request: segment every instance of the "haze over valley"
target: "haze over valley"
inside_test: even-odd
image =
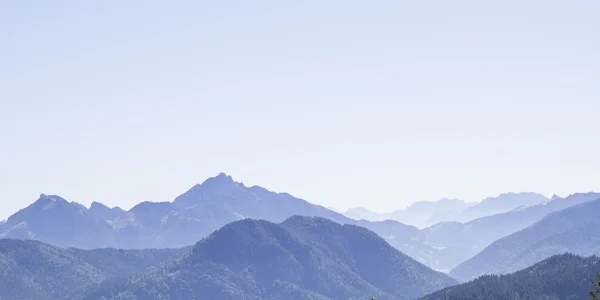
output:
[[[445,199],[437,202],[417,202],[402,212],[416,220],[417,215],[423,221],[451,207],[465,207],[458,214],[478,213],[483,216],[465,222],[445,221],[421,229],[402,223],[402,219],[374,221],[353,219],[337,212],[281,192],[274,192],[259,186],[248,187],[223,172],[195,185],[172,201],[140,203],[127,211],[95,202],[88,207],[55,195],[42,194],[35,202],[13,214],[0,227],[0,251],[7,267],[17,273],[3,273],[8,289],[4,294],[49,299],[97,299],[119,295],[114,299],[145,299],[151,295],[188,298],[197,293],[213,297],[258,299],[265,298],[322,299],[357,296],[363,298],[373,295],[395,299],[414,299],[447,287],[485,275],[508,274],[528,267],[557,255],[568,253],[587,256],[600,254],[600,236],[594,232],[599,193],[577,193],[564,198],[556,196],[550,199],[536,193],[506,193],[467,205],[463,202]],[[61,260],[61,273],[51,280],[44,275],[52,272],[57,260]],[[28,265],[31,257],[41,258],[40,264]],[[37,283],[22,291],[24,280]],[[224,282],[208,279],[217,275],[228,279]],[[56,290],[50,287],[58,282],[64,289]],[[128,282],[115,279],[129,276]],[[394,285],[384,279],[404,283]],[[339,278],[331,282],[320,278]],[[423,213],[408,214],[412,210]],[[383,260],[379,266],[375,258]],[[61,280],[70,281],[62,286]]]
[[[365,1],[247,1],[68,0],[62,1],[0,1],[0,230],[0,300],[480,300],[597,300],[600,296],[600,158],[600,71],[600,1],[413,1],[395,0]]]

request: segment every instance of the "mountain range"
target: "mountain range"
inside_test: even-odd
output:
[[[9,217],[6,222],[0,226],[0,238],[27,239],[37,240],[60,246],[83,248],[99,248],[112,246],[113,233],[111,225],[105,221],[92,216],[84,206],[76,203],[71,203],[57,196],[50,196],[42,194],[37,201]]]
[[[421,299],[424,300],[478,300],[482,299],[491,300],[519,299],[586,300],[590,299],[589,292],[594,288],[592,283],[598,281],[595,273],[600,271],[600,257],[594,256],[585,258],[571,254],[563,254],[554,256],[520,271],[505,275],[487,275],[466,283],[440,290]]]
[[[483,217],[506,212],[519,208],[532,206],[544,203],[551,200],[540,194],[528,192],[523,192],[519,193],[507,193],[501,194],[496,197],[488,197],[477,203],[473,202],[467,202],[457,199],[452,199],[444,198],[438,201],[423,201],[415,202],[405,209],[394,211],[390,213],[378,213],[371,211],[366,208],[350,208],[343,214],[355,220],[365,219],[370,221],[391,220],[395,220],[406,224],[415,226],[419,228],[423,228],[443,222],[466,222]]]
[[[475,205],[466,208],[462,213],[461,219],[457,220],[462,222],[471,220],[486,216],[508,212],[520,208],[524,208],[542,204],[551,200],[541,194],[529,192],[523,192],[519,193],[505,193],[495,197],[489,197],[484,199]]]
[[[372,221],[393,220],[397,221],[420,228],[426,227],[434,224],[431,219],[435,216],[446,215],[454,215],[458,214],[465,209],[475,204],[456,199],[449,199],[445,198],[437,201],[422,201],[416,202],[404,209],[398,210],[388,213],[377,213],[363,207],[351,208],[347,209],[344,215],[355,220],[367,220]]]
[[[246,187],[243,183],[235,182],[230,176],[220,174],[194,186],[171,202],[142,202],[127,211],[116,208],[109,208],[99,203],[93,203],[89,209],[75,202],[70,202],[58,196],[42,194],[38,200],[11,216],[6,223],[0,226],[0,238],[32,239],[63,247],[72,247],[86,249],[109,247],[128,249],[161,248],[177,248],[192,245],[228,223],[246,218],[262,219],[274,222],[280,222],[294,215],[314,216],[323,217],[340,223],[359,225],[373,230],[397,248],[427,265],[429,259],[435,259],[435,249],[412,238],[420,233],[418,228],[393,221],[370,222],[366,221],[356,221],[325,208],[294,197],[286,193],[275,193],[258,186]]]
[[[118,207],[110,208],[103,204],[98,202],[93,202],[89,209],[89,213],[94,216],[100,219],[108,221],[116,219],[126,214],[128,212]]]
[[[575,194],[565,198],[559,198],[543,203],[473,220],[465,223],[453,222],[444,222],[422,229],[391,220],[380,221],[354,220],[328,209],[294,197],[286,193],[275,193],[258,186],[248,187],[223,173],[194,186],[171,202],[143,202],[126,211],[119,208],[110,208],[95,202],[89,209],[75,202],[69,202],[58,196],[41,195],[37,201],[11,216],[5,224],[0,224],[0,238],[32,239],[63,247],[90,249],[106,247],[129,249],[162,248],[178,248],[192,245],[228,223],[248,218],[261,219],[273,222],[280,222],[294,215],[323,217],[339,223],[362,226],[375,232],[393,246],[402,252],[434,269],[448,272],[475,255],[495,241],[527,227],[552,212],[599,198],[599,193]],[[415,209],[429,204],[418,204]]]
[[[107,248],[91,250],[58,247],[36,241],[0,239],[0,299],[22,300],[27,299],[69,300],[86,299],[334,299],[368,299],[372,296],[382,299],[414,299],[457,283],[453,278],[430,269],[392,247],[372,231],[353,225],[342,225],[323,218],[294,216],[278,224],[260,220],[245,219],[228,224],[191,247],[177,249],[121,250]]]
[[[600,228],[600,219],[597,214],[600,210],[600,195],[597,200],[585,203],[552,213],[542,219],[531,226],[496,241],[472,258],[456,267],[450,274],[454,277],[464,281],[473,279],[483,274],[507,274],[525,268],[556,254],[571,253],[585,256],[600,255],[600,232],[596,229]]]
[[[441,288],[456,284],[455,280],[442,273],[436,272],[396,250],[374,233],[364,228],[352,225],[342,225],[323,218],[294,216],[279,224],[258,220],[247,219],[230,223],[196,244],[189,253],[179,260],[159,270],[135,276],[125,281],[104,283],[74,292],[69,299],[283,299],[368,299],[372,297],[379,299],[414,299]]]
[[[6,223],[0,227],[0,238],[33,239],[60,246],[87,249],[106,247],[129,249],[158,248],[177,248],[191,245],[228,223],[246,218],[254,218],[280,222],[293,215],[318,216],[341,222],[349,221],[346,217],[320,206],[314,205],[284,193],[274,193],[258,186],[246,187],[242,183],[234,182],[232,178],[223,174],[207,179],[204,183],[196,185],[172,202],[142,202],[125,212],[118,208],[109,208],[96,202],[88,209],[79,204],[67,201],[59,196],[42,194],[37,201],[9,217]]]
[[[540,220],[548,214],[570,207],[598,199],[600,193],[577,193],[564,198],[559,198],[540,204],[513,210],[508,212],[480,218],[465,223],[453,222],[443,222],[421,230],[415,240],[437,249],[437,257],[440,264],[428,264],[434,268],[440,270],[450,270],[478,253],[497,240],[528,227]]]
[[[457,282],[439,271],[445,271],[461,282],[484,276],[474,282],[486,283],[494,278],[488,274],[506,274],[528,267],[553,255],[567,253],[586,255],[600,254],[600,236],[593,230],[600,227],[596,212],[600,210],[600,193],[577,193],[564,198],[553,196],[551,200],[534,193],[507,193],[473,204],[451,199],[413,204],[407,210],[422,219],[430,211],[452,216],[451,211],[473,216],[503,211],[466,222],[444,221],[421,229],[393,220],[370,221],[365,219],[355,220],[334,211],[284,193],[277,193],[258,186],[248,187],[223,173],[194,186],[170,202],[141,202],[127,211],[95,202],[88,208],[74,201],[70,202],[58,196],[41,194],[38,200],[0,223],[0,288],[0,299],[158,299],[173,299],[203,296],[228,299],[363,299],[371,296],[387,299],[413,299]],[[519,293],[518,287],[502,289],[498,297]],[[477,291],[481,287],[473,286],[468,292]],[[165,250],[133,250],[150,248]]]
[[[20,300],[29,299],[39,299],[50,300],[66,298],[69,293],[91,284],[99,283],[112,278],[126,278],[135,274],[149,271],[171,261],[175,261],[190,249],[189,248],[157,250],[153,249],[143,250],[124,250],[108,249],[86,250],[61,248],[35,241],[28,241],[8,239],[0,239],[0,299]]]

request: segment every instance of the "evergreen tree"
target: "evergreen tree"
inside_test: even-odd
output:
[[[600,273],[596,273],[598,282],[597,283],[595,282],[593,283],[595,290],[590,291],[589,294],[592,299],[593,300],[598,300],[598,296],[600,295]]]

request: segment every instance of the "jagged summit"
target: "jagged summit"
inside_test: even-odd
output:
[[[221,172],[217,176],[211,177],[207,179],[201,184],[199,186],[207,188],[208,187],[213,187],[225,185],[232,185],[238,183],[236,182],[235,182],[233,178],[225,173]]]
[[[123,210],[118,206],[110,207],[100,202],[95,201],[93,202],[92,202],[89,209],[91,210],[96,208],[97,209],[99,208],[104,209],[104,208],[113,210],[117,209],[118,210]]]
[[[3,226],[4,232],[0,234],[4,238],[27,239],[34,239],[40,241],[65,247],[71,247],[88,249],[91,248],[101,248],[110,245],[111,233],[111,228],[107,223],[91,215],[85,207],[78,203],[74,202],[70,202],[56,195],[51,195],[41,194],[39,199],[27,207],[22,209],[8,218],[7,223]]]
[[[36,202],[56,202],[56,201],[68,203],[68,201],[61,197],[56,195],[49,195],[42,193]]]
[[[495,197],[488,197],[482,200],[481,202],[495,201],[498,199],[509,199],[515,197],[532,197],[545,198],[544,196],[538,193],[532,192],[505,192],[507,193],[502,193]]]
[[[78,204],[71,203],[63,198],[59,196],[55,195],[48,195],[42,193],[38,199],[33,203],[27,207],[19,211],[21,212],[35,210],[47,210],[58,207],[67,208],[67,207],[71,208],[82,209]]]
[[[232,177],[222,172],[216,176],[206,179],[203,183],[195,185],[186,192],[175,199],[173,202],[179,206],[190,207],[205,201],[217,201],[217,202],[228,196],[244,190],[248,193],[247,188],[243,183],[234,181]]]
[[[552,201],[560,199],[564,199],[563,198],[555,194],[553,195],[552,196],[550,200]]]
[[[472,218],[477,218],[492,213],[501,213],[509,211],[521,206],[532,206],[546,202],[550,200],[542,194],[531,192],[521,192],[517,193],[511,192],[499,194],[497,197],[489,197],[484,199],[479,203],[466,209],[465,211],[473,214]]]
[[[99,202],[92,202],[89,209],[89,213],[103,220],[112,220],[122,216],[126,213],[126,211],[117,206],[111,208]]]
[[[141,212],[154,211],[158,211],[167,209],[167,210],[171,208],[173,203],[169,202],[155,202],[145,201],[140,203],[139,203],[133,207],[128,211],[133,212]]]
[[[90,209],[95,208],[110,208],[102,203],[94,201],[94,202],[91,203],[90,208]]]
[[[437,201],[437,203],[444,203],[449,204],[453,203],[460,204],[466,203],[467,202],[456,198],[446,198],[446,197]]]
[[[460,206],[461,208],[467,204],[468,203],[464,201],[456,198],[442,198],[442,199],[435,201],[418,201],[413,203],[404,210],[417,209],[432,209],[433,207],[437,207],[437,205],[446,205],[450,207],[456,206]]]
[[[185,193],[196,193],[200,191],[204,191],[212,189],[233,187],[237,185],[244,186],[243,183],[239,183],[235,181],[231,176],[223,172],[222,172],[217,175],[213,177],[208,178],[201,183],[196,184]],[[177,202],[179,197],[174,200]]]

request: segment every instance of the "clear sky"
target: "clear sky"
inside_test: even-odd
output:
[[[0,219],[36,200],[40,193],[55,194],[86,204],[96,201],[128,208],[141,201],[170,201],[196,183],[223,171],[248,185],[257,184],[276,191],[285,191],[314,203],[341,208],[364,206],[381,211],[404,207],[415,201],[454,197],[471,201],[505,192],[531,191],[562,195],[600,189],[600,1],[350,1],[1,1],[0,11]]]

